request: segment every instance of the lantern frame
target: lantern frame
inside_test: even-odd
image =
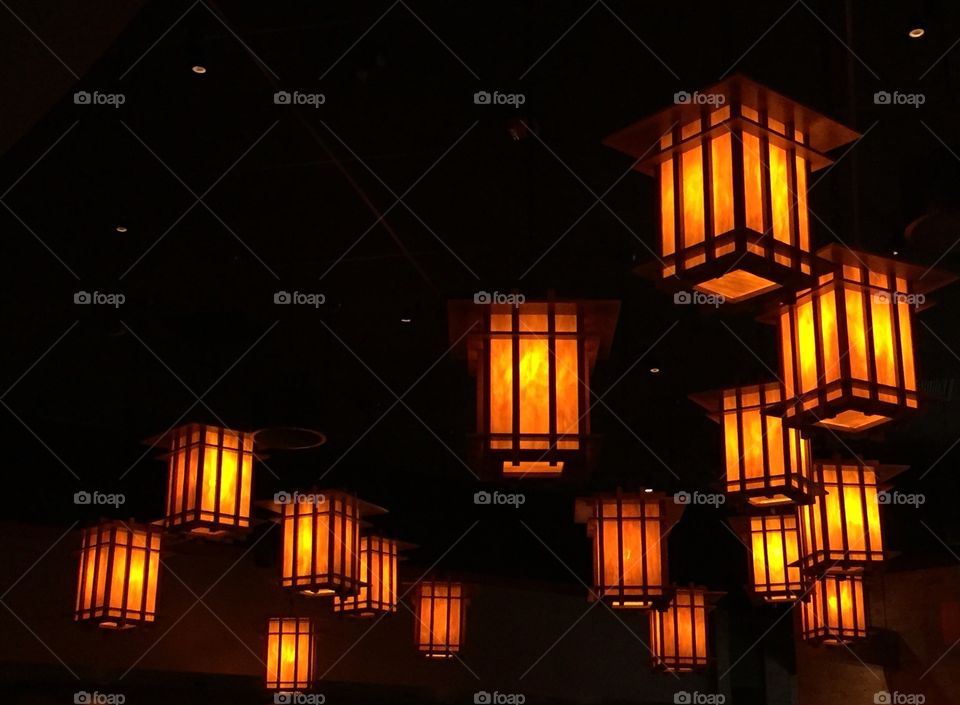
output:
[[[418,652],[430,659],[448,659],[456,657],[462,649],[465,640],[466,612],[469,603],[464,584],[456,581],[431,579],[419,582],[416,587],[414,610],[414,639]],[[434,626],[438,617],[442,620],[443,631],[439,632]],[[437,604],[444,604],[441,615]]]
[[[816,644],[839,645],[866,638],[869,633],[869,611],[863,577],[858,575],[826,574],[814,581],[808,594],[802,602],[801,615],[801,634],[803,639]],[[841,586],[845,586],[849,589],[844,591]]]
[[[161,530],[159,526],[112,520],[108,520],[82,530],[74,616],[74,621],[88,622],[106,629],[126,629],[155,621],[160,567]]]
[[[590,425],[590,375],[598,359],[608,356],[620,307],[618,300],[564,301],[550,299],[513,304],[463,301],[449,302],[450,340],[455,351],[467,357],[470,372],[476,379],[476,433],[470,436],[470,462],[485,479],[570,477],[592,469],[595,441]],[[492,410],[496,400],[499,411]]]
[[[705,408],[710,419],[720,424],[724,451],[724,491],[730,497],[746,504],[751,509],[780,505],[809,503],[819,490],[812,481],[812,453],[810,440],[802,436],[799,430],[784,425],[781,419],[768,412],[783,400],[783,390],[777,382],[771,382],[691,395],[691,399]],[[749,450],[759,440],[759,458]]]
[[[708,615],[721,593],[709,592],[704,586],[677,587],[667,607],[649,611],[650,647],[653,668],[670,672],[688,672],[705,668],[710,662]],[[689,653],[680,653],[681,639],[677,637],[683,625],[689,628]]]
[[[152,440],[152,444],[164,443],[170,450],[163,456],[168,462],[164,526],[169,531],[178,532],[182,531],[214,539],[233,538],[248,533],[250,529],[253,463],[256,458],[254,451],[254,433],[234,430],[201,423],[189,423],[178,427]]]
[[[316,630],[312,617],[272,617],[267,619],[265,662],[265,688],[270,691],[285,692],[300,692],[311,688],[315,685],[316,672]],[[284,666],[284,648],[285,644],[293,651],[292,665]],[[276,642],[276,658],[278,667],[271,679],[272,648]],[[305,672],[302,679],[300,671],[301,659],[305,661],[303,665]],[[306,647],[306,654],[301,653],[302,647]]]
[[[796,510],[788,512],[772,512],[760,515],[735,517],[731,519],[737,533],[748,548],[748,555],[751,594],[759,601],[769,604],[793,602],[803,597],[811,580],[805,576],[800,567],[800,557],[802,549],[799,520]]]
[[[635,169],[653,176],[657,182],[659,247],[658,278],[669,289],[688,286],[733,303],[765,295],[774,290],[807,287],[824,266],[811,252],[807,192],[810,173],[832,163],[825,153],[857,139],[860,134],[742,75],[735,75],[696,93],[711,98],[705,102],[691,97],[606,137],[603,143],[636,159]]]
[[[350,616],[363,617],[372,617],[381,614],[388,614],[397,612],[398,596],[397,591],[400,541],[372,534],[360,536],[360,587],[356,594],[343,596],[337,595],[334,599],[334,611]]]
[[[593,585],[588,594],[588,601],[602,600],[615,609],[648,609],[669,603],[674,588],[669,584],[668,535],[681,517],[686,505],[678,504],[662,493],[645,492],[626,493],[618,489],[616,493],[598,495],[577,499],[575,505],[575,522],[586,524],[588,536],[592,541]],[[624,582],[625,575],[633,574],[632,570],[625,570],[624,562],[630,558],[634,549],[639,550],[640,562],[639,581]],[[607,560],[611,556],[615,562],[615,568],[607,568]],[[649,545],[653,539],[651,532],[656,534],[656,545]],[[627,526],[633,527],[628,536]],[[607,536],[613,537],[608,545]]]

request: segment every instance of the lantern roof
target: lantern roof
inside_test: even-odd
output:
[[[312,494],[328,496],[332,496],[336,495],[352,497],[357,503],[360,515],[364,516],[384,514],[388,513],[387,509],[360,499],[350,492],[334,489],[329,489],[323,490],[313,488],[297,491],[300,495]],[[276,496],[272,499],[259,500],[254,502],[255,505],[268,510],[278,515],[282,515],[284,503],[277,500]]]
[[[942,269],[915,264],[835,243],[831,243],[819,249],[816,256],[842,266],[864,266],[873,271],[883,272],[907,280],[912,285],[912,293],[928,293],[941,288],[957,280],[958,276],[952,272]]]
[[[909,469],[910,465],[896,464],[889,464],[874,460],[869,460],[845,458],[840,458],[822,459],[813,459],[813,466],[819,466],[826,465],[830,466],[845,465],[853,465],[867,467],[873,469],[876,475],[878,486],[887,483],[895,477]]]
[[[811,168],[816,169],[830,163],[823,154],[859,138],[859,133],[830,118],[740,74],[736,74],[696,92],[701,95],[710,96],[714,107],[735,104],[744,104],[786,125],[792,125],[807,136],[805,146],[822,157],[811,161]],[[706,105],[697,101],[692,100],[672,105],[608,136],[603,140],[604,144],[638,159],[643,159],[655,153],[661,137],[670,132],[675,125],[683,125],[700,117]]]
[[[574,508],[574,522],[580,524],[586,523],[596,517],[596,506],[598,500],[607,499],[627,499],[653,503],[656,502],[661,504],[664,510],[662,516],[670,527],[676,524],[681,518],[686,505],[673,502],[671,496],[663,492],[618,492],[598,493],[588,497],[576,497]]]
[[[782,384],[778,381],[769,380],[752,384],[693,393],[689,394],[688,398],[702,407],[707,411],[708,418],[716,422],[720,422],[720,415],[724,411],[723,404],[724,395],[728,392],[739,391],[746,393],[753,391],[759,392],[763,390],[765,399],[761,406],[765,408],[771,407],[782,400]]]

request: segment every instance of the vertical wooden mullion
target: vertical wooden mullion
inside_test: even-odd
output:
[[[745,453],[744,431],[743,416],[742,392],[741,388],[737,388],[735,392],[735,400],[737,432],[738,463],[740,491],[746,493],[749,491],[747,479],[747,471]]]
[[[773,232],[773,214],[771,186],[769,139],[765,131],[760,134],[761,184],[761,200],[764,226],[763,235],[765,241],[764,248],[765,254],[769,259],[773,251],[775,239]],[[766,113],[761,113],[761,120],[766,124]]]
[[[520,353],[520,337],[523,333],[520,327],[520,314],[518,306],[514,306],[511,313],[512,323],[512,353],[511,357],[512,373],[512,409],[513,455],[512,462],[516,466],[520,461],[522,441],[520,419],[521,412],[520,401],[521,376]]]
[[[731,130],[731,149],[732,163],[733,197],[734,229],[739,232],[746,228],[746,220],[744,154],[743,133],[742,129]],[[738,247],[743,238],[738,235]]]
[[[714,209],[712,187],[713,177],[711,148],[712,138],[701,137],[701,152],[703,179],[704,201],[704,254],[707,262],[712,262],[716,257],[716,248],[714,226]],[[707,118],[703,116],[702,121],[706,122]]]
[[[682,169],[682,161],[680,151],[676,148],[671,155],[673,162],[674,194],[675,242],[675,260],[676,274],[680,274],[686,267],[686,259],[687,255],[685,246],[684,221],[683,213],[684,207]],[[676,134],[679,138],[679,126]]]
[[[559,438],[557,424],[557,378],[556,329],[555,319],[556,313],[555,302],[551,299],[547,304],[548,388],[548,420],[549,448],[551,456],[558,451]]]

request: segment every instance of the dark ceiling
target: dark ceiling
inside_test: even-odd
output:
[[[829,1],[721,3],[452,3],[176,2],[64,4],[12,1],[0,13],[5,59],[2,181],[4,369],[2,424],[8,519],[66,525],[98,514],[71,502],[77,489],[125,492],[129,501],[117,514],[149,521],[162,515],[164,464],[141,442],[182,420],[209,420],[244,429],[289,425],[321,429],[330,441],[316,451],[275,451],[256,472],[257,497],[314,483],[348,488],[392,511],[380,522],[398,537],[420,544],[416,560],[430,563],[480,520],[440,565],[481,574],[576,583],[557,557],[587,579],[590,559],[583,526],[572,523],[575,488],[559,483],[522,483],[528,500],[520,511],[473,506],[477,483],[464,466],[467,434],[473,429],[474,388],[464,360],[449,355],[445,302],[480,290],[622,300],[611,357],[598,365],[592,384],[604,398],[592,415],[604,443],[591,489],[646,485],[669,491],[706,488],[721,474],[719,430],[686,395],[771,378],[776,362],[773,331],[754,320],[755,311],[713,311],[681,306],[631,271],[654,244],[652,186],[623,156],[601,145],[602,137],[671,102],[675,90],[695,90],[734,70],[742,72],[866,133],[810,193],[816,243],[842,242],[922,261],[960,269],[954,228],[960,182],[958,106],[960,7],[943,1],[923,8],[924,38],[907,39],[914,2],[850,5]],[[925,508],[886,508],[887,542],[910,562],[952,561],[944,545],[960,541],[956,510],[960,286],[946,289],[916,327],[918,367],[928,398],[921,415],[847,443],[817,439],[819,453],[850,452],[911,467],[900,487],[927,493]],[[743,549],[722,526],[724,512],[690,508],[671,540],[672,577],[733,591],[746,579]],[[323,293],[327,303],[316,309],[272,304],[276,290]],[[121,308],[73,305],[79,290],[125,294]],[[473,104],[478,90],[524,94],[521,108]],[[320,108],[274,104],[277,90],[324,94]],[[879,90],[924,94],[921,108],[874,104]],[[120,108],[73,103],[78,90],[125,96]],[[904,241],[904,228],[921,217],[914,239]]]

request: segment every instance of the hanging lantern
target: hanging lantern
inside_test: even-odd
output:
[[[721,422],[724,440],[725,476],[726,492],[735,497],[743,497],[750,505],[763,506],[809,501],[814,491],[810,483],[811,465],[810,441],[802,438],[799,430],[785,428],[782,419],[763,412],[783,400],[781,390],[777,383],[768,383],[697,395],[691,397],[706,408],[714,420]]]
[[[107,521],[83,530],[74,621],[90,621],[103,628],[124,629],[154,621],[159,569],[161,533],[157,527],[117,521]]]
[[[355,616],[368,617],[384,613],[392,613],[397,611],[397,584],[398,544],[395,540],[374,536],[363,536],[360,540],[360,582],[361,586],[355,595],[335,597],[334,606],[335,611]]]
[[[292,494],[281,493],[283,502],[279,503],[282,529],[282,585],[309,596],[356,595],[360,587],[360,530],[361,502],[355,497],[342,491],[326,491],[309,494],[296,493]]]
[[[807,598],[803,603],[802,616],[802,636],[806,640],[829,644],[840,644],[867,637],[867,616],[864,597],[863,578],[858,576],[827,574],[816,580]]]
[[[466,605],[463,585],[457,582],[435,581],[419,582],[416,595],[415,639],[418,651],[428,658],[441,659],[451,658],[460,651],[463,644],[466,612]]]
[[[735,522],[740,528],[740,532],[750,551],[751,590],[755,596],[768,603],[794,601],[802,596],[806,586],[799,566],[800,538],[796,513],[791,513],[737,518]]]
[[[226,536],[249,528],[254,439],[253,434],[200,424],[188,424],[175,429],[165,437],[170,449],[167,490],[165,528],[180,529],[216,537]]]
[[[684,506],[665,501],[663,494],[626,494],[618,491],[614,496],[583,498],[577,500],[575,518],[578,523],[586,523],[588,534],[593,540],[593,558],[594,586],[589,599],[603,599],[616,608],[647,608],[665,600],[669,593],[667,573],[667,535],[682,513]]]
[[[791,426],[819,425],[840,431],[857,432],[879,425],[918,406],[912,327],[912,306],[924,302],[927,293],[953,280],[951,275],[831,244],[817,254],[837,265],[836,273],[824,275],[813,289],[799,293],[793,303],[781,306],[778,313],[781,371],[787,402],[780,413]]]
[[[314,635],[311,619],[306,617],[282,617],[268,619],[266,659],[266,688],[270,690],[291,692],[309,689],[314,683],[315,652]]]
[[[743,76],[735,76],[702,91],[676,94],[675,105],[608,137],[604,143],[637,159],[635,168],[655,178],[658,201],[661,276],[733,303],[783,287],[808,286],[818,267],[811,255],[807,195],[810,173],[832,163],[825,153],[857,138],[859,134]]]
[[[710,596],[704,588],[691,587],[677,589],[667,608],[663,610],[652,610],[649,617],[651,634],[650,641],[654,667],[672,671],[684,672],[706,667],[708,662],[707,617],[708,605]]]
[[[470,368],[477,380],[477,438],[482,456],[488,458],[495,474],[512,478],[561,476],[566,464],[589,451],[590,434],[589,409],[591,403],[588,378],[598,356],[605,356],[609,349],[620,303],[607,301],[569,303],[551,302],[511,304],[456,302],[450,303],[451,335],[454,343],[466,337]]]
[[[802,567],[808,573],[828,571],[845,572],[867,568],[884,560],[880,521],[878,491],[878,466],[852,461],[831,462],[815,462],[814,467],[814,479],[822,488],[824,494],[817,496],[812,504],[800,508],[799,513],[802,543]],[[885,479],[891,476],[890,466],[884,466]]]

